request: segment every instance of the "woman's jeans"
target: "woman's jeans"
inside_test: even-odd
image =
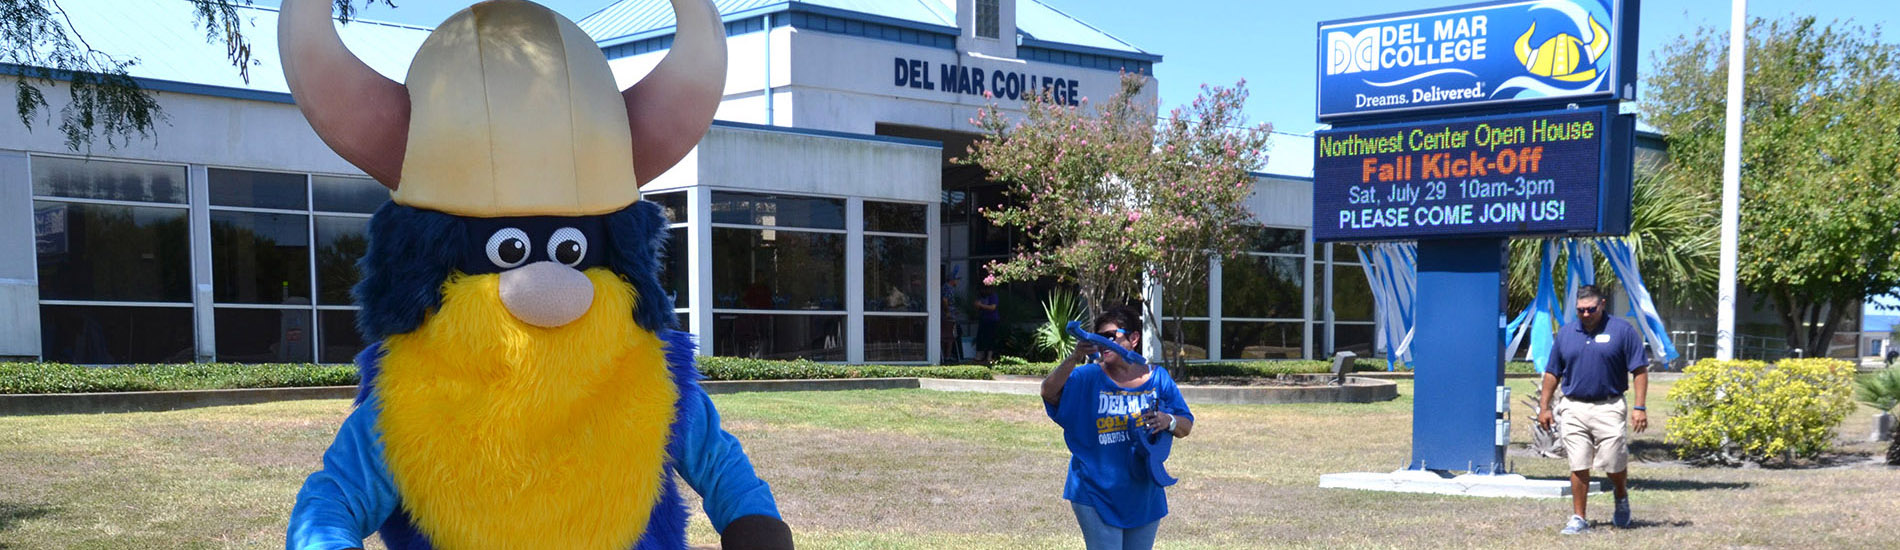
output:
[[[1155,539],[1159,520],[1137,527],[1124,529],[1105,524],[1093,506],[1071,502],[1081,529],[1087,550],[1151,550]]]

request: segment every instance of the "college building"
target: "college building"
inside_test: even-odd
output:
[[[968,300],[986,262],[1009,256],[1019,237],[988,222],[978,210],[1008,200],[1001,185],[985,181],[981,168],[951,163],[979,136],[970,120],[987,104],[1019,113],[1024,99],[1040,92],[1073,104],[1114,94],[1123,72],[1149,76],[1162,58],[1035,0],[925,0],[916,2],[718,0],[729,37],[726,94],[708,136],[677,166],[642,189],[642,198],[664,205],[673,222],[665,271],[681,327],[697,335],[705,354],[901,364],[939,363],[967,352],[967,337],[942,346],[946,335],[975,333]],[[0,262],[0,358],[103,364],[155,362],[347,362],[361,347],[351,295],[368,219],[389,193],[322,144],[292,102],[279,67],[273,8],[239,7],[254,61],[246,79],[194,25],[189,1],[62,0],[73,25],[96,50],[141,61],[129,71],[155,93],[165,117],[150,137],[73,151],[55,125],[0,116],[0,255],[16,261]],[[1186,315],[1185,332],[1169,339],[1193,359],[1311,358],[1342,350],[1374,355],[1375,325],[1371,290],[1353,247],[1311,241],[1311,138],[1276,133],[1270,162],[1254,179],[1252,248],[1241,262],[1216,262],[1204,289],[1164,299],[1163,312]],[[668,52],[675,27],[666,0],[621,0],[577,21],[605,53],[622,87],[637,81]],[[338,26],[345,43],[372,68],[400,82],[429,28],[365,21]],[[1004,311],[1039,324],[1041,285],[1006,285]],[[63,105],[66,84],[42,86],[54,112]]]

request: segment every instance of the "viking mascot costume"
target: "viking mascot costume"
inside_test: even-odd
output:
[[[285,0],[278,30],[285,73],[296,102],[316,132],[337,153],[392,190],[392,201],[375,212],[358,287],[359,329],[372,345],[357,357],[363,384],[354,409],[299,494],[287,528],[289,549],[357,548],[374,532],[391,548],[684,549],[687,512],[674,481],[676,473],[698,492],[725,548],[790,548],[792,539],[769,492],[697,383],[692,340],[674,329],[674,310],[657,277],[668,223],[657,204],[639,201],[639,187],[677,163],[702,137],[722,96],[726,70],[724,26],[709,0],[672,0],[678,23],[673,47],[663,62],[633,88],[619,92],[603,53],[575,24],[547,8],[521,0],[493,0],[457,12],[426,38],[401,85],[376,73],[345,49],[332,22],[332,0]]]

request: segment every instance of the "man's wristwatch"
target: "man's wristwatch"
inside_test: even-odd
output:
[[[1175,430],[1177,422],[1177,417],[1169,412],[1170,416],[1170,422],[1167,429],[1171,434]]]
[[[1633,410],[1640,411],[1646,411],[1646,407],[1644,406],[1639,405],[1637,406],[1632,407]]]

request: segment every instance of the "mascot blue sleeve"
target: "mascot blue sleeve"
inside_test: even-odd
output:
[[[762,515],[781,519],[768,485],[758,477],[742,447],[735,437],[721,428],[719,415],[710,399],[697,382],[701,375],[692,367],[694,345],[689,334],[676,331],[667,331],[664,336],[668,343],[668,363],[680,388],[679,416],[669,448],[682,478],[702,497],[704,510],[716,531],[723,532],[733,520],[750,515]]]
[[[378,405],[373,398],[359,405],[344,422],[331,446],[324,454],[322,469],[308,477],[297,497],[287,533],[287,548],[294,550],[329,550],[361,547],[363,539],[375,531],[396,509],[399,502],[374,425]]]

